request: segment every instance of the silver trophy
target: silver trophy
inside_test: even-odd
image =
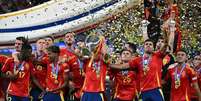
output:
[[[90,56],[91,56],[93,52],[95,54],[97,52],[98,46],[101,40],[100,36],[99,36],[95,34],[91,34],[87,36],[85,40],[85,43],[87,47],[85,48],[83,54],[85,57]]]

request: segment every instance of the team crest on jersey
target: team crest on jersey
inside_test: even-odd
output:
[[[132,82],[130,81],[132,81],[130,77],[126,76],[123,77],[123,82],[124,84],[128,84]]]
[[[167,59],[163,59],[163,65],[165,65],[169,62],[168,61]]]

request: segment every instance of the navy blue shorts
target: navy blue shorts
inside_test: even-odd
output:
[[[143,91],[141,95],[142,97],[142,101],[164,101],[164,99],[163,94],[161,89],[157,88],[158,89],[149,90],[144,92]]]
[[[31,99],[31,101],[39,101],[39,96],[42,92],[39,88],[35,88],[33,89],[32,89],[30,93]]]
[[[124,100],[116,99],[111,100],[114,101],[139,101],[137,99],[135,100]]]
[[[48,92],[44,95],[43,100],[44,101],[62,101],[61,98],[60,94],[52,93],[53,92]]]
[[[84,92],[81,98],[81,101],[104,101],[104,97],[102,93],[96,92]]]
[[[29,97],[21,97],[8,94],[6,98],[6,101],[30,101]]]

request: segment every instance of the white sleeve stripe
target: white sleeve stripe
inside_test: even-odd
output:
[[[193,77],[192,80],[197,80],[197,77]]]
[[[69,72],[69,69],[65,69],[67,70],[64,70],[64,72]]]

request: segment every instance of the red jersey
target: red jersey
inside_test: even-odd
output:
[[[201,91],[201,67],[199,72],[198,70],[197,77],[198,75],[198,84]]]
[[[83,71],[83,66],[79,66],[81,65],[79,60],[78,59],[78,58],[73,52],[66,48],[59,49],[61,50],[60,56],[64,58],[67,58],[67,62],[69,66],[70,71],[68,71],[72,73],[73,80],[72,78],[72,80],[74,84],[74,87],[77,88],[81,88],[83,84],[84,79],[83,79],[81,75],[82,75]]]
[[[136,73],[135,75],[134,71],[130,71],[126,70],[124,71],[120,71],[114,74],[115,90],[114,98],[117,98],[121,100],[130,100],[134,99],[137,93],[136,84],[135,77],[136,79]]]
[[[195,70],[197,73],[198,80],[198,84],[200,88],[201,91],[201,65],[199,65],[197,70]]]
[[[197,75],[198,84],[201,91],[201,65],[197,67],[200,67],[198,69],[194,69]],[[196,99],[198,99],[198,97],[196,93],[196,90],[194,89],[192,83],[191,85],[191,90],[190,88],[191,92],[191,98]]]
[[[104,62],[103,60],[92,61],[94,62],[90,65],[92,66],[89,66],[90,60],[88,60],[84,62],[84,64],[85,78],[82,90],[86,92],[101,92],[105,91],[105,82],[106,76],[107,66]]]
[[[3,84],[2,86],[3,80],[4,79],[0,77],[0,98],[4,98],[4,94],[2,90]],[[3,63],[5,63],[8,57],[4,55],[0,55],[0,63],[2,67]]]
[[[182,68],[175,67],[177,66],[177,63],[176,63],[172,65],[170,65],[168,72],[167,78],[170,77],[172,82],[171,85],[171,101],[190,101],[190,89],[191,83],[197,82],[197,79],[195,71],[187,64],[186,64],[184,69],[181,69],[185,66],[182,66]],[[180,74],[180,86],[176,86],[176,76],[174,75],[179,74]]]
[[[15,70],[19,70],[18,77],[16,80],[11,80],[10,82],[7,90],[8,94],[9,94],[21,97],[28,97],[29,95],[30,78],[30,74],[33,67],[32,63],[30,62],[24,62],[26,61],[20,62],[20,66],[15,66],[14,61],[13,57],[12,59],[11,57],[10,60],[9,58],[7,62],[6,60],[6,62],[3,66],[1,70],[5,73],[5,72],[9,71],[13,73],[14,73]]]
[[[162,64],[163,66],[162,62],[163,54],[160,52],[155,52],[157,53],[153,53],[150,60],[149,61],[148,68],[150,69],[145,73],[147,74],[144,74],[143,67],[143,57],[138,57],[130,61],[129,64],[132,69],[136,69],[137,71],[137,77],[139,78],[140,82],[140,91],[146,91],[161,87],[161,80]]]
[[[4,55],[0,55],[0,63],[5,63],[8,57]]]
[[[33,75],[42,87],[45,88],[46,86],[46,82],[47,68],[47,64],[46,64],[42,62],[48,59],[46,58],[48,58],[46,54],[41,57],[37,59],[35,60],[37,61],[34,61]],[[33,85],[33,89],[35,86],[36,85]]]
[[[64,84],[64,74],[69,71],[68,66],[68,64],[66,63],[61,64],[53,65],[53,63],[47,62],[48,63],[47,67],[47,71],[46,86],[46,90],[49,91],[57,88]]]

